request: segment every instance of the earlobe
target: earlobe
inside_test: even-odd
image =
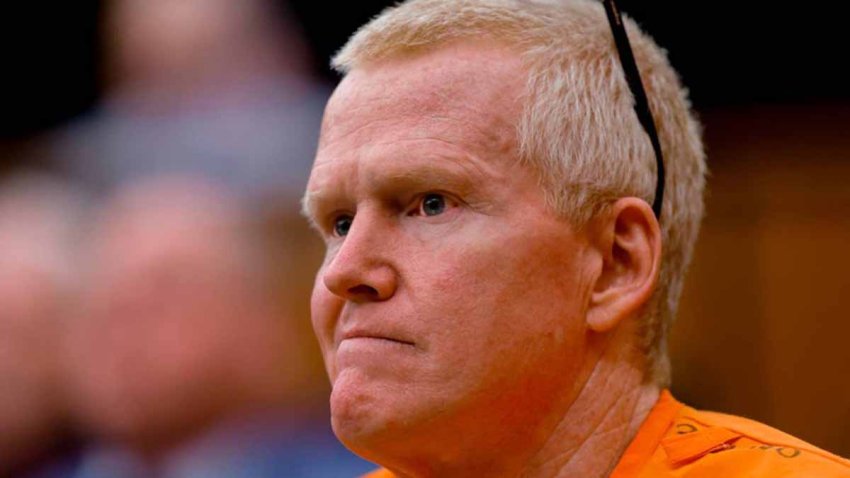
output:
[[[595,226],[596,236],[595,245],[603,258],[592,291],[586,320],[589,329],[601,333],[608,332],[641,309],[650,299],[655,289],[660,268],[661,252],[661,235],[658,223],[649,205],[640,198],[621,198],[612,205],[608,213],[603,215]]]

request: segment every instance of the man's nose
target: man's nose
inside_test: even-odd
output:
[[[331,261],[324,269],[323,280],[325,287],[335,295],[352,302],[362,302],[383,301],[392,297],[397,287],[397,278],[396,271],[389,261],[389,250],[391,246],[388,233],[385,227],[380,226],[380,221],[366,213],[359,213],[354,219],[347,235]]]

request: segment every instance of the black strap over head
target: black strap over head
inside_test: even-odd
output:
[[[652,205],[652,209],[659,221],[661,217],[665,180],[665,171],[661,147],[656,128],[646,95],[623,22],[621,14],[613,0],[603,0],[604,5],[626,79],[635,101],[634,108],[640,122],[650,139],[655,154],[657,167],[657,179],[655,195]]]

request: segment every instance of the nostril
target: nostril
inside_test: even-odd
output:
[[[379,292],[374,288],[370,286],[361,284],[350,288],[348,290],[351,295],[377,297]]]

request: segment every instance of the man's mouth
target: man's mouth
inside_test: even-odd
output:
[[[376,340],[385,341],[398,344],[400,345],[415,346],[414,342],[397,337],[366,331],[352,330],[343,334],[342,341],[349,340]]]

